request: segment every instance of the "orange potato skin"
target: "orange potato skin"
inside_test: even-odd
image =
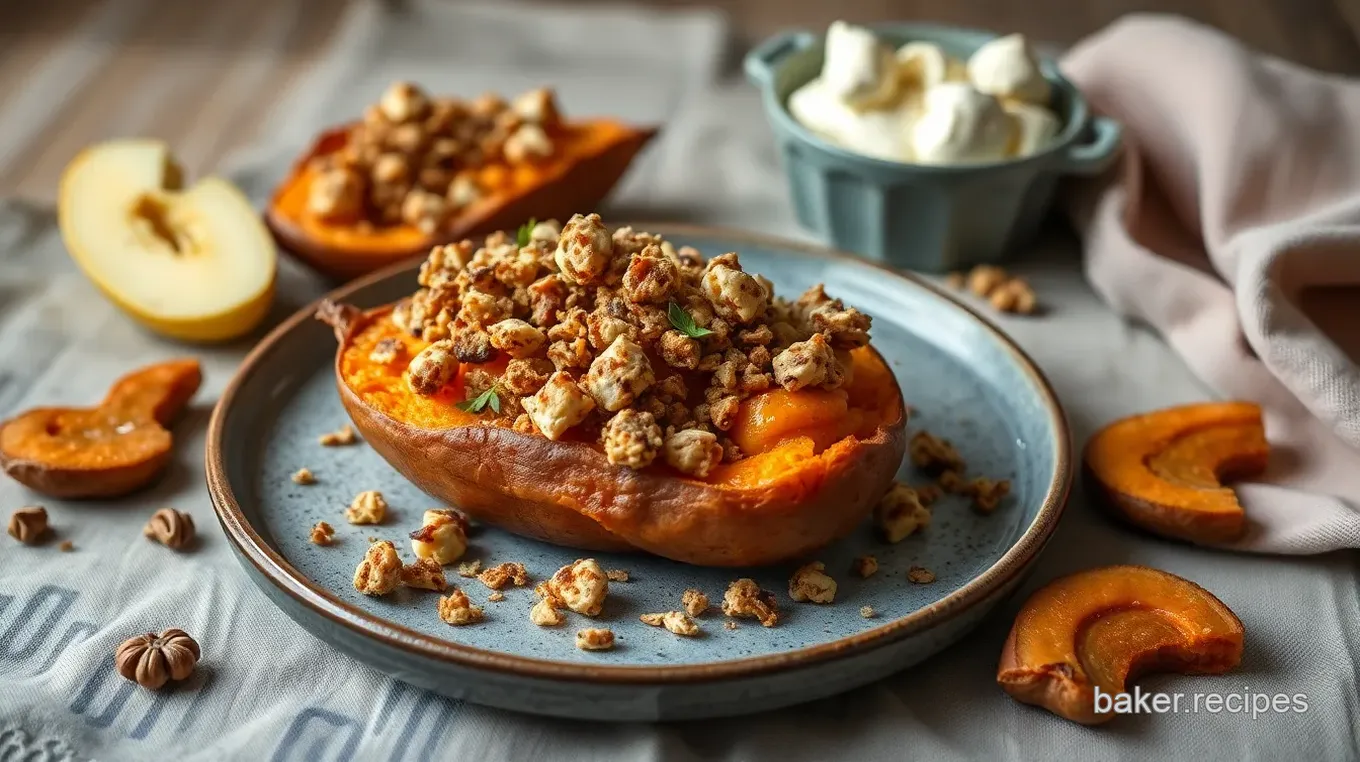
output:
[[[345,146],[347,125],[323,132],[294,166],[265,209],[264,220],[280,247],[321,273],[338,280],[349,280],[401,260],[426,255],[431,247],[500,230],[514,230],[530,218],[567,220],[574,211],[596,207],[624,174],[633,159],[657,132],[657,128],[638,128],[602,121],[569,123],[567,129],[586,135],[602,135],[598,141],[585,141],[582,153],[547,162],[540,175],[509,191],[494,193],[460,212],[443,231],[431,237],[406,224],[363,235],[350,226],[335,226],[336,235],[324,235],[316,222],[306,219],[305,204],[309,160],[336,151]]]
[[[741,468],[746,461],[722,467],[714,482],[697,481],[660,466],[638,471],[610,464],[602,452],[584,441],[556,441],[484,423],[427,430],[396,419],[370,406],[347,384],[341,366],[345,346],[358,327],[388,310],[382,309],[360,316],[356,310],[332,323],[344,339],[337,355],[337,385],[342,402],[366,442],[424,492],[461,509],[476,519],[539,540],[594,551],[640,550],[686,563],[709,566],[743,566],[771,564],[800,557],[846,534],[863,521],[890,483],[905,454],[905,422],[894,381],[898,402],[866,438],[849,437],[772,475]]]

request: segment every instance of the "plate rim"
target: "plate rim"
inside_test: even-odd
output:
[[[1074,480],[1070,427],[1058,396],[1036,363],[1007,334],[972,307],[922,277],[828,247],[740,229],[671,222],[633,222],[631,227],[660,234],[718,238],[853,266],[867,266],[928,293],[963,312],[990,333],[1026,377],[1042,401],[1055,433],[1053,474],[1036,515],[1017,540],[994,563],[944,598],[873,628],[832,641],[790,651],[701,664],[677,665],[611,665],[537,658],[499,652],[438,638],[406,627],[342,601],[306,577],[266,543],[245,516],[227,479],[222,438],[225,420],[247,378],[258,369],[288,333],[312,318],[321,300],[341,300],[376,283],[416,269],[424,257],[405,259],[343,284],[300,308],[265,335],[246,356],[217,400],[207,428],[204,457],[207,486],[215,514],[235,552],[278,589],[306,609],[336,625],[412,655],[473,669],[489,670],[521,677],[614,684],[674,684],[736,679],[799,668],[889,645],[954,618],[1001,590],[1026,571],[1051,538],[1067,505]]]

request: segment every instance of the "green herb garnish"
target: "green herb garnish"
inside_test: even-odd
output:
[[[499,414],[502,409],[496,387],[493,386],[474,398],[456,404],[457,409],[475,414],[481,413],[488,405],[494,413]]]
[[[676,302],[671,301],[668,306],[668,319],[673,327],[691,338],[701,338],[714,332],[697,324],[692,316]]]
[[[518,228],[516,239],[517,245],[522,248],[530,243],[532,231],[537,226],[537,220],[533,218]]]

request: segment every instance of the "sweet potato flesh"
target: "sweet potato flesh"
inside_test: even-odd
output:
[[[494,162],[475,170],[474,178],[484,194],[481,199],[458,212],[456,218],[482,218],[492,209],[562,178],[572,167],[621,143],[635,139],[637,134],[634,128],[607,119],[563,124],[553,136],[555,152],[542,161],[512,165]],[[331,256],[364,255],[386,251],[401,257],[429,245],[430,236],[411,225],[359,225],[352,222],[338,223],[321,219],[307,210],[310,185],[318,173],[304,162],[285,182],[272,203],[272,211],[296,225],[307,238],[328,249]],[[344,132],[325,135],[311,154],[313,158],[340,150],[345,144]],[[455,218],[449,227],[462,228]]]
[[[746,399],[730,435],[748,457],[716,468],[705,481],[736,486],[753,486],[770,480],[847,439],[870,437],[881,423],[895,421],[901,416],[901,401],[890,371],[877,354],[867,347],[852,351],[852,382],[841,389],[788,391],[777,389]],[[392,418],[423,429],[439,429],[491,423],[491,416],[466,413],[455,406],[466,397],[462,380],[469,366],[462,366],[456,380],[434,396],[420,396],[411,391],[403,375],[408,361],[423,349],[426,343],[398,329],[385,312],[352,335],[341,358],[341,373],[346,383],[366,404]],[[369,358],[374,349],[384,338],[400,341],[406,350],[390,363],[376,363]],[[665,465],[655,464],[650,468],[665,469]]]
[[[112,495],[140,486],[134,482],[143,475],[149,480],[169,455],[173,438],[165,427],[177,415],[200,385],[201,373],[196,360],[181,360],[150,366],[118,380],[100,406],[92,408],[39,408],[24,413],[0,426],[0,460],[12,476],[36,490],[60,497],[88,497]]]
[[[1086,449],[1086,467],[1099,483],[1108,503],[1127,521],[1159,534],[1199,542],[1229,541],[1243,534],[1246,518],[1234,492],[1222,482],[1261,473],[1266,467],[1269,452],[1259,407],[1251,403],[1229,402],[1197,404],[1152,412],[1114,422],[1093,436]]]
[[[1244,633],[1240,621],[1222,602],[1199,586],[1170,573],[1139,566],[1113,566],[1081,572],[1056,581],[1036,592],[1022,607],[1003,650],[997,681],[1018,700],[1044,707],[1064,717],[1090,725],[1112,719],[1113,711],[1096,711],[1095,688],[1106,694],[1124,693],[1128,681],[1146,672],[1220,673],[1235,667],[1241,659]]]

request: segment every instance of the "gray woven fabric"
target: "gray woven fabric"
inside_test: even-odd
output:
[[[1223,711],[1128,717],[1093,731],[1012,702],[993,683],[997,653],[1017,604],[1009,603],[974,634],[928,663],[839,698],[754,717],[676,725],[614,725],[542,719],[463,704],[406,686],[328,649],[273,607],[245,578],[216,525],[201,478],[202,436],[208,409],[248,347],[246,342],[203,352],[205,387],[177,433],[181,442],[171,474],[148,493],[110,505],[46,501],[58,531],[78,548],[71,554],[0,544],[0,760],[487,760],[727,760],[896,762],[903,759],[1336,760],[1357,758],[1357,666],[1353,658],[1360,611],[1353,556],[1259,557],[1201,550],[1133,535],[1093,513],[1079,490],[1028,589],[1068,571],[1110,563],[1145,563],[1186,576],[1218,594],[1245,622],[1248,634],[1243,669],[1225,677],[1153,677],[1143,687],[1172,692],[1307,694],[1308,712],[1255,716]],[[278,144],[242,158],[230,173],[258,199],[266,193],[318,120],[347,115],[397,75],[427,79],[436,89],[511,90],[549,79],[561,84],[569,113],[606,112],[666,121],[667,131],[615,198],[610,218],[680,218],[802,237],[792,223],[779,168],[755,95],[743,85],[713,82],[723,29],[712,18],[630,14],[546,16],[541,12],[449,10],[413,19],[380,16],[363,5],[310,85],[274,116]],[[34,404],[97,398],[113,378],[133,366],[185,352],[138,329],[114,310],[68,262],[48,210],[14,203],[0,205],[0,417]],[[1040,320],[1000,320],[1045,369],[1067,406],[1078,443],[1110,418],[1158,406],[1204,399],[1209,394],[1158,338],[1120,322],[1084,285],[1069,238],[1058,236],[1039,247],[1024,271],[1052,311]],[[112,649],[129,634],[170,625],[183,626],[203,643],[204,659],[196,677],[176,692],[151,695],[120,679],[112,670]],[[165,549],[143,540],[139,528],[153,510],[168,504],[193,514],[204,538],[199,549],[166,564]],[[319,292],[321,285],[286,262],[276,318]],[[615,47],[588,64],[558,40],[566,23]],[[0,509],[34,500],[11,481],[0,479]],[[456,65],[459,53],[500,58],[476,71]],[[631,40],[656,40],[644,50],[620,51]],[[432,50],[452,59],[428,64]]]

